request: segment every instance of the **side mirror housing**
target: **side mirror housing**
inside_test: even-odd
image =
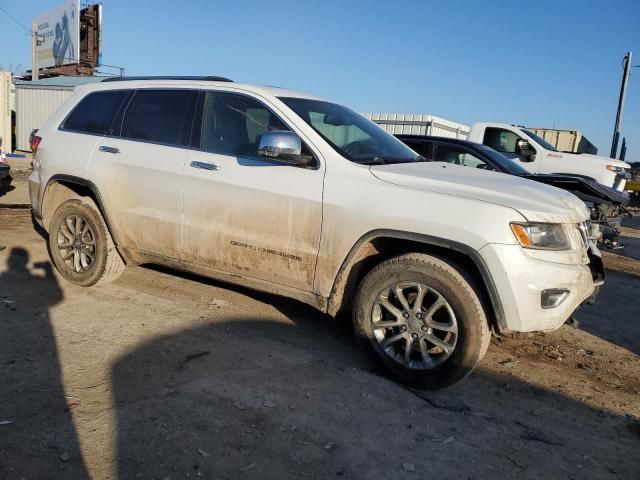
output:
[[[258,153],[263,158],[297,166],[308,167],[313,165],[313,156],[302,154],[302,143],[300,138],[296,133],[288,131],[267,131],[261,135],[259,144]]]
[[[523,157],[523,161],[531,162],[535,160],[536,156],[535,151],[528,140],[520,139],[516,143],[516,153]]]

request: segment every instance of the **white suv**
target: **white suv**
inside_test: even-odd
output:
[[[585,227],[589,214],[582,201],[563,190],[506,175],[437,162],[428,162],[378,126],[343,106],[289,90],[233,83],[218,77],[113,80],[79,88],[33,137],[34,171],[29,180],[34,217],[48,232],[52,261],[64,279],[87,287],[115,279],[128,264],[157,263],[293,298],[333,315],[352,310],[356,335],[396,379],[421,387],[438,388],[463,379],[479,363],[489,345],[490,331],[528,331],[557,329],[594,293],[603,276],[597,249],[587,239]]]

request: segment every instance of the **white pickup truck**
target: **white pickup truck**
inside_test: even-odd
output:
[[[587,154],[578,154],[558,151],[550,144],[525,127],[504,124],[483,122],[474,124],[468,136],[468,140],[484,144],[521,163],[523,167],[532,173],[566,174],[592,178],[604,185],[623,191],[628,177],[628,170],[630,166],[624,162],[606,157]]]

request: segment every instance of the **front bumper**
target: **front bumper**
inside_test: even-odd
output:
[[[518,245],[488,244],[479,251],[490,270],[502,304],[504,316],[499,325],[500,331],[515,331],[522,332],[555,330],[568,320],[577,308],[587,301],[592,301],[597,288],[604,282],[604,270],[597,248],[592,243],[589,255],[595,258],[588,264],[564,264],[534,258]],[[552,308],[543,308],[541,300],[543,290],[568,290],[569,293],[561,304]]]

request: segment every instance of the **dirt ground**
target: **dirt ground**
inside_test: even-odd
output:
[[[638,479],[640,470],[640,218],[629,223],[625,232],[628,249],[606,254],[608,280],[595,306],[579,311],[579,328],[564,326],[556,332],[495,339],[478,371],[463,383],[443,391],[426,393],[411,391],[381,376],[356,347],[348,327],[296,302],[192,276],[142,267],[129,268],[117,282],[98,288],[85,289],[71,285],[52,272],[44,241],[33,229],[27,209],[0,209],[0,271],[0,479],[177,479],[192,478],[239,479],[328,478],[371,479],[451,478],[460,479]]]

